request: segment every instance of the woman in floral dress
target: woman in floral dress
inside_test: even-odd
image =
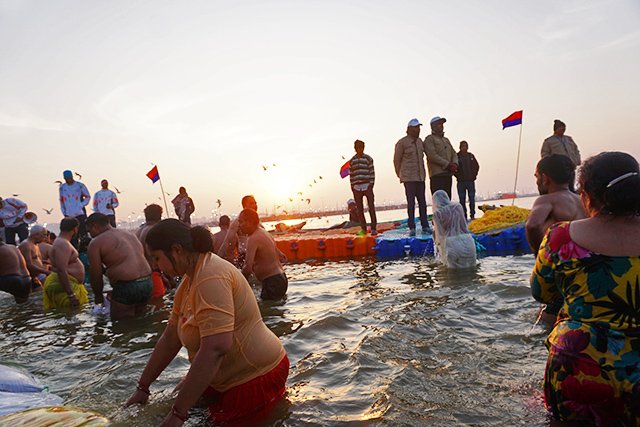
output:
[[[605,152],[588,159],[580,169],[579,192],[590,218],[556,224],[549,229],[539,250],[531,280],[532,293],[537,302],[551,303],[560,295],[564,302],[554,327],[546,341],[549,353],[545,375],[544,395],[546,404],[556,418],[565,421],[576,420],[587,421],[603,426],[640,425],[640,179],[638,162],[628,154],[617,152]]]

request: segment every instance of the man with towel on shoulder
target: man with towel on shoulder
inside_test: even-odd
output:
[[[96,306],[104,303],[103,286],[103,272],[108,277],[113,290],[110,298],[111,304],[111,319],[118,319],[143,314],[146,310],[147,303],[152,294],[153,287],[151,276],[152,271],[145,257],[143,246],[135,235],[129,232],[111,227],[107,216],[100,213],[94,213],[87,218],[87,228],[92,238],[88,248],[91,282]]]

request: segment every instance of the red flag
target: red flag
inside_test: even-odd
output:
[[[503,130],[508,127],[514,126],[523,124],[522,123],[522,121],[523,111],[521,110],[513,113],[506,118],[502,120]]]
[[[349,160],[341,167],[340,172],[341,179],[342,178],[344,178],[350,174],[350,160]]]
[[[157,182],[160,179],[158,170],[157,166],[154,166],[146,175],[153,183]]]

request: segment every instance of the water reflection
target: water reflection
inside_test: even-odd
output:
[[[288,384],[288,397],[279,404],[263,425],[517,425],[549,425],[539,397],[546,355],[543,343],[545,332],[540,325],[530,332],[538,306],[531,298],[527,280],[534,260],[532,256],[504,258],[484,257],[477,269],[464,271],[449,270],[426,258],[379,262],[369,259],[286,265],[290,283],[286,300],[258,303],[266,324],[282,339],[292,364]],[[68,316],[58,313],[44,313],[37,297],[20,307],[0,294],[0,348],[5,362],[12,362],[29,370],[69,403],[111,416],[116,425],[137,426],[157,425],[170,409],[173,389],[190,368],[184,350],[153,385],[151,402],[144,407],[121,410],[167,321],[173,295],[165,296],[166,305],[141,318],[116,321],[82,312]],[[195,411],[187,425],[206,425],[206,411]]]

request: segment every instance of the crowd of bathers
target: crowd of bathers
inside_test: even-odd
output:
[[[285,302],[289,282],[282,265],[286,259],[260,221],[256,199],[249,194],[242,199],[243,209],[235,220],[222,215],[218,234],[189,222],[196,206],[183,187],[173,202],[178,219],[162,219],[163,207],[153,203],[144,209],[146,223],[134,234],[116,227],[114,214],[118,201],[105,179],[102,183],[103,198],[94,197],[94,214],[85,216],[90,193],[66,170],[59,190],[63,217],[56,237],[39,225],[30,226],[27,205],[15,198],[0,199],[0,207],[7,243],[0,242],[0,290],[11,293],[19,304],[25,302],[31,292],[41,290],[45,309],[77,309],[93,298],[95,313],[109,314],[113,320],[142,315],[151,305],[162,306],[164,293],[176,287],[169,321],[125,405],[145,404],[152,392],[152,385],[184,346],[192,366],[176,388],[177,396],[162,425],[182,425],[194,406],[207,406],[213,423],[242,422],[249,426],[270,411],[284,395],[290,362],[280,340],[263,322],[256,296],[247,278],[255,277],[262,286],[260,299]],[[549,353],[544,378],[545,404],[556,419],[604,425],[640,425],[640,171],[637,160],[624,152],[603,152],[582,162],[574,141],[564,134],[565,124],[555,120],[553,137],[545,139],[534,174],[539,192],[525,226],[527,238],[536,256],[530,284],[533,297],[544,305],[539,312],[552,324],[546,343]],[[420,140],[420,121],[410,120],[405,135],[395,146],[394,167],[407,195],[409,236],[416,236],[415,201],[419,204],[421,234],[433,234],[438,259],[449,268],[476,268],[475,243],[467,228],[467,219],[475,215],[473,200],[467,212],[461,191],[473,198],[479,166],[464,140],[457,154],[442,131],[446,119],[437,116],[431,120],[431,134]],[[365,142],[354,141],[355,156],[346,164],[353,193],[351,225],[359,225],[362,233],[377,234],[373,189],[375,177],[372,158],[364,153]],[[426,213],[425,190],[428,169],[433,203],[433,232]],[[452,176],[457,176],[460,204],[451,200]],[[364,221],[363,197],[368,197],[370,225]],[[21,241],[19,248],[14,246],[16,234]]]

